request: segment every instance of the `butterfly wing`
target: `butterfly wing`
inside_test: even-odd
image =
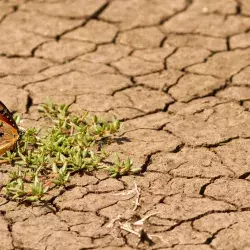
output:
[[[19,137],[19,131],[17,126],[11,115],[11,114],[4,104],[0,101],[0,155],[13,148]]]
[[[1,155],[7,151],[12,149],[17,141],[19,137],[18,131],[10,125],[7,123],[3,121],[0,121],[0,155]]]
[[[10,125],[17,130],[18,130],[17,124],[16,123],[12,117],[11,113],[10,112],[6,106],[0,101],[0,121],[3,121]]]

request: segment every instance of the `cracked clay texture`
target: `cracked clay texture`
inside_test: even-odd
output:
[[[38,203],[28,206],[7,200],[0,194],[0,250],[71,250],[90,249],[121,250],[143,249],[190,250],[250,250],[250,5],[250,0],[31,0],[1,0],[0,5],[0,99],[10,110],[22,113],[24,127],[43,127],[46,123],[40,118],[36,107],[45,101],[48,95],[54,102],[71,104],[71,112],[87,111],[108,118],[116,117],[123,121],[120,139],[108,146],[108,151],[118,151],[122,156],[132,158],[136,166],[142,167],[143,173],[137,176],[125,176],[119,179],[111,179],[106,172],[95,172],[91,175],[73,175],[67,189],[56,193],[46,206]],[[142,237],[121,228],[124,223],[132,224],[145,217]],[[1,194],[6,184],[11,167],[0,165],[0,186]],[[139,205],[135,207],[136,197],[135,182],[140,191]]]

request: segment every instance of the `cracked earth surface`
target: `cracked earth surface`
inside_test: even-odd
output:
[[[250,0],[71,0],[1,0],[0,5],[0,98],[9,108],[23,114],[23,127],[41,127],[47,124],[38,115],[37,106],[45,101],[48,96],[56,102],[72,104],[71,111],[87,110],[107,118],[114,116],[125,122],[118,142],[108,145],[109,149],[130,157],[144,170],[141,176],[125,176],[118,180],[109,178],[105,172],[98,172],[91,175],[74,175],[68,188],[57,193],[47,206],[39,204],[28,206],[18,204],[0,197],[0,249],[44,249],[48,250],[81,249],[124,249],[223,250],[250,249],[250,48]],[[144,238],[139,242],[138,236],[119,227],[119,222],[135,222],[150,215],[143,225]],[[0,166],[0,189],[5,186],[10,166]],[[135,208],[134,182],[140,189],[139,206]]]

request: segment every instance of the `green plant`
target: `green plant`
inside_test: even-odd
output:
[[[112,177],[119,177],[125,175],[132,174],[137,174],[139,169],[135,168],[133,168],[133,162],[129,158],[123,161],[121,161],[121,160],[117,153],[115,153],[114,161],[113,165],[108,168],[108,169],[110,172]]]
[[[65,186],[69,180],[70,176],[76,172],[83,171],[87,172],[102,169],[109,171],[112,177],[119,177],[123,175],[134,174],[140,172],[140,168],[134,168],[131,160],[129,159],[122,161],[116,153],[114,163],[110,164],[104,162],[110,154],[104,151],[104,145],[110,142],[111,137],[120,129],[120,122],[117,120],[110,122],[105,121],[96,116],[91,116],[86,112],[80,116],[69,114],[69,105],[58,105],[49,101],[45,104],[42,104],[39,109],[41,115],[50,120],[52,124],[51,128],[46,132],[32,128],[23,131],[20,139],[17,144],[16,151],[12,152],[7,152],[4,156],[0,157],[0,162],[9,163],[16,168],[9,173],[10,178],[9,182],[6,186],[5,190],[8,197],[15,200],[19,200],[34,201],[46,199],[46,195],[52,190],[61,186]],[[15,116],[16,121],[20,122],[20,116]]]

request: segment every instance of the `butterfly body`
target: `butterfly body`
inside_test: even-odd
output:
[[[12,117],[11,113],[10,112],[4,104],[0,101],[0,155],[4,154],[7,151],[12,149],[15,145],[19,138],[19,130],[16,123]]]

